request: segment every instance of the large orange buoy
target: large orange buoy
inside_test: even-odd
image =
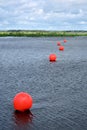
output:
[[[66,38],[65,40],[64,38],[64,42],[67,42]]]
[[[57,59],[56,54],[50,54],[49,56],[49,60],[52,62],[56,61],[56,57]]]
[[[64,46],[60,46],[59,49],[60,51],[64,51]]]
[[[14,109],[20,111],[25,111],[31,108],[32,106],[33,101],[31,96],[27,93],[23,92],[21,92],[17,94],[16,95],[13,100]]]
[[[57,45],[60,46],[62,44],[59,42],[57,42]]]

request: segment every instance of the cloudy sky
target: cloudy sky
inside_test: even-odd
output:
[[[0,30],[20,29],[31,30],[87,30],[87,0],[0,0]]]

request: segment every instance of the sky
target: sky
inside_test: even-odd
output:
[[[58,30],[56,31],[63,30],[87,30],[87,0],[8,0],[0,0],[0,30]]]

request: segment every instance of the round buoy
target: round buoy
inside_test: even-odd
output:
[[[64,38],[64,42],[67,42],[66,38],[65,40]]]
[[[65,50],[64,49],[64,46],[60,46],[59,49],[61,51]]]
[[[59,42],[57,42],[57,45],[60,46],[62,44]]]
[[[56,61],[56,57],[57,59],[56,54],[50,54],[49,59],[52,63],[53,62]]]
[[[21,92],[17,94],[16,95],[13,100],[14,109],[20,111],[25,111],[31,108],[32,106],[33,101],[31,96],[27,93],[23,92]]]

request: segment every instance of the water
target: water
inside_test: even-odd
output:
[[[87,37],[73,37],[75,38],[70,37],[66,38],[68,42],[66,43],[62,42],[64,38],[58,37],[60,38],[55,37],[49,38],[40,38],[12,37],[7,37],[3,38],[0,38],[0,129],[3,130],[87,130]],[[14,97],[17,93],[23,91],[30,93],[33,99],[33,106],[30,111],[24,113],[20,113],[15,111],[14,110],[12,102]],[[57,62],[49,62],[49,55],[54,52],[57,56]],[[61,41],[65,48],[63,52],[58,51],[57,41]]]

